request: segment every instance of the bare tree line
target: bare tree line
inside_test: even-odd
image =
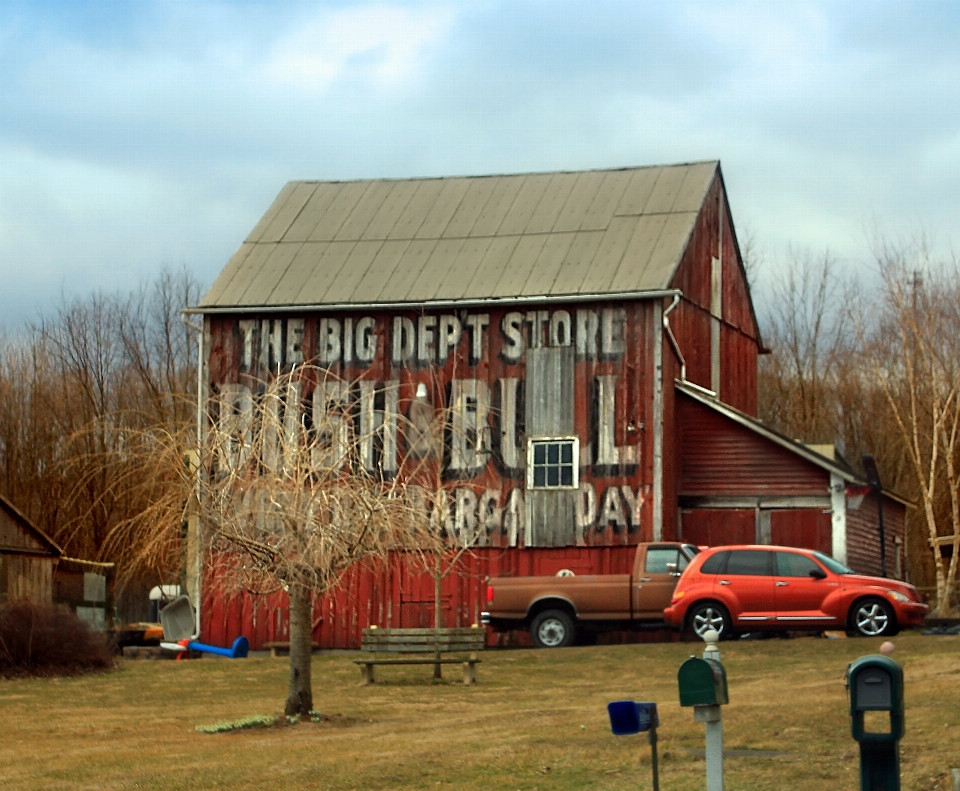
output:
[[[199,299],[199,284],[186,269],[178,271],[167,270],[129,295],[96,293],[76,300],[63,300],[52,313],[0,340],[0,490],[73,557],[112,560],[101,552],[112,527],[146,507],[141,486],[135,486],[124,463],[124,447],[143,431],[189,423],[195,408],[192,403],[196,379],[196,346],[178,311]]]

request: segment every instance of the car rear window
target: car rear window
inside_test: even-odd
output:
[[[756,550],[731,550],[724,574],[729,575],[771,575],[772,571],[770,562],[772,553],[768,551]]]
[[[784,552],[776,552],[777,576],[794,577],[805,577],[809,576],[810,571],[817,570],[822,571],[819,565],[807,556],[801,554]]]
[[[716,574],[723,573],[726,566],[728,556],[731,554],[729,550],[723,552],[719,552],[705,560],[700,570],[702,574]]]

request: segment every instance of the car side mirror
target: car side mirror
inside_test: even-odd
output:
[[[667,572],[672,576],[680,576],[680,572],[678,570],[678,563],[667,563],[666,568]]]
[[[821,569],[818,568],[809,570],[809,576],[816,579],[825,579],[828,575]]]

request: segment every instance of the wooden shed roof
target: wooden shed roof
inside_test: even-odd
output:
[[[62,553],[62,549],[4,496],[0,493],[0,552],[8,552],[30,554],[39,554],[60,557]]]
[[[683,165],[497,176],[335,182],[295,181],[287,184],[193,312],[204,313],[284,309],[418,306],[478,301],[644,294],[668,289],[707,193],[720,168],[717,160]]]

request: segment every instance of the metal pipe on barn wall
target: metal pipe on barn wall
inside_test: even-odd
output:
[[[200,447],[202,437],[204,418],[204,402],[203,373],[205,369],[204,360],[204,340],[205,328],[203,324],[197,326],[190,321],[188,315],[181,311],[181,319],[188,328],[197,334],[197,386],[196,449],[191,460],[192,471],[195,477],[194,492],[195,504],[190,508],[194,512],[188,516],[187,588],[194,601],[194,615],[195,619],[194,634],[188,639],[195,640],[200,637],[201,627],[201,594],[203,571],[199,513],[201,460]]]

